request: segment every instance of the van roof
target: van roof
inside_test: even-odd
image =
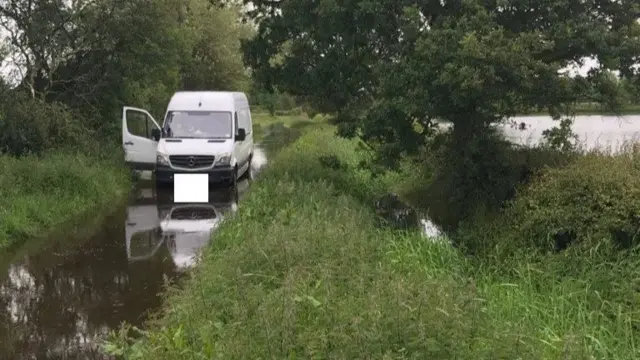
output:
[[[244,103],[248,103],[247,97],[244,93],[240,92],[214,91],[181,91],[174,94],[168,104],[168,111],[179,110],[183,111],[188,110],[219,111],[235,111],[235,104],[239,102]]]

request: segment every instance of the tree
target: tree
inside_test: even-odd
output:
[[[60,102],[80,111],[85,116],[90,127],[102,130],[119,128],[119,122],[105,122],[104,119],[116,119],[122,105],[129,101],[143,105],[152,105],[164,101],[167,93],[179,86],[178,62],[187,49],[178,30],[181,2],[176,0],[149,1],[145,0],[81,0],[69,2],[57,0],[0,0],[0,23],[9,34],[8,41],[14,69],[21,70],[21,82],[19,88],[40,99],[50,102]]]
[[[10,63],[19,73],[20,85],[17,90],[44,101],[62,103],[77,111],[89,128],[117,136],[120,128],[119,116],[122,105],[133,105],[149,109],[156,114],[162,113],[171,94],[177,90],[227,89],[244,89],[248,78],[241,60],[240,40],[252,34],[249,25],[242,24],[239,5],[233,2],[214,2],[207,0],[76,0],[72,1],[52,0],[0,0],[0,25],[7,34],[6,41]]]
[[[416,152],[432,134],[434,125],[440,120],[452,122],[454,143],[462,149],[492,124],[528,109],[546,109],[556,118],[560,118],[566,106],[594,88],[601,92],[600,100],[617,104],[609,86],[580,86],[603,81],[602,72],[619,69],[624,79],[638,75],[634,65],[640,52],[640,6],[637,1],[583,0],[552,0],[534,1],[512,0],[360,0],[278,1],[261,0],[255,2],[252,16],[260,21],[257,36],[245,44],[245,59],[263,86],[278,88],[306,99],[321,111],[336,115],[341,135],[358,136],[378,150],[383,159],[397,159],[400,155]],[[595,57],[602,66],[583,79],[572,80],[559,70],[586,57]]]
[[[242,56],[240,48],[240,40],[249,38],[252,34],[254,28],[241,22],[241,10],[237,3],[229,3],[213,5],[207,0],[189,0],[184,25],[191,40],[191,51],[190,56],[185,57],[182,66],[182,88],[186,90],[228,90],[232,91],[247,90],[249,86],[247,73],[242,61]]]

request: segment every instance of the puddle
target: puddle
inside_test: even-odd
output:
[[[238,183],[238,192],[224,189],[211,191],[209,204],[174,204],[171,191],[158,192],[152,187],[135,189],[126,207],[116,210],[91,237],[83,239],[61,239],[52,243],[45,251],[30,253],[9,264],[0,264],[0,359],[14,360],[29,359],[111,359],[99,351],[100,342],[112,330],[116,330],[124,321],[140,327],[149,313],[158,309],[162,303],[161,294],[166,283],[181,279],[197,262],[200,251],[212,238],[215,242],[215,231],[224,219],[238,209],[238,204],[250,183],[245,180]],[[268,163],[264,152],[256,148],[253,172],[256,173]]]

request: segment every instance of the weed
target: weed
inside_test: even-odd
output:
[[[359,164],[368,155],[357,151],[357,143],[334,137],[332,126],[311,131],[280,152],[262,178],[252,187],[235,217],[222,225],[205,254],[202,262],[182,289],[169,292],[164,311],[152,322],[149,331],[136,338],[114,334],[109,345],[112,353],[121,353],[126,358],[205,358],[234,359],[255,358],[326,359],[379,358],[384,359],[465,358],[579,359],[598,358],[621,359],[638,358],[638,320],[636,295],[638,264],[634,250],[616,251],[604,249],[585,253],[574,246],[559,254],[541,254],[524,250],[506,252],[487,246],[481,258],[468,257],[461,250],[425,239],[420,233],[377,228],[372,199],[400,179],[403,174],[389,174],[374,180],[366,170],[354,165],[339,171],[322,165],[321,157],[334,157],[344,164]],[[500,230],[494,222],[483,230]]]
[[[74,154],[57,152],[43,157],[29,156],[20,157],[0,156],[0,168],[4,169],[0,175],[0,198],[4,199],[0,207],[0,250],[19,244],[29,238],[41,236],[46,232],[66,223],[127,193],[129,189],[129,181],[126,170],[116,161]]]

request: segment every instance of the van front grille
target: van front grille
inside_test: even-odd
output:
[[[216,214],[214,208],[204,207],[186,207],[184,208],[177,208],[172,211],[170,218],[173,220],[201,220],[216,219]]]
[[[206,155],[173,155],[169,156],[170,163],[174,166],[184,168],[191,168],[195,169],[200,168],[206,168],[212,166],[214,161],[214,156]]]

